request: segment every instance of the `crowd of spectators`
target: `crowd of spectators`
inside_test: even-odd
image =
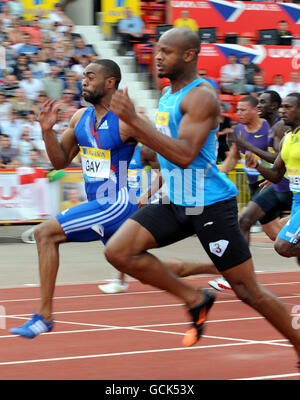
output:
[[[63,132],[74,112],[82,105],[81,92],[81,83],[83,70],[88,63],[98,57],[92,46],[86,44],[80,35],[73,33],[74,23],[64,14],[62,4],[57,3],[51,11],[46,15],[43,8],[36,8],[36,14],[29,21],[24,13],[24,7],[21,0],[10,0],[0,3],[0,168],[13,168],[21,166],[36,166],[50,167],[43,140],[40,125],[37,120],[42,104],[48,99],[56,100],[60,105],[59,109],[58,122],[55,128],[59,135]],[[73,165],[77,165],[76,159]]]

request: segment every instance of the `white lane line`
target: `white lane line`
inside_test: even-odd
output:
[[[79,299],[82,298],[89,298],[113,296],[123,296],[136,295],[153,294],[168,293],[160,290],[153,290],[151,291],[143,291],[131,292],[127,292],[112,294],[104,294],[98,293],[100,294],[84,295],[62,296],[54,297],[53,300]],[[11,299],[0,299],[0,303],[23,302],[34,301],[38,301],[41,299],[38,297],[36,298]],[[296,282],[281,282],[275,283],[261,284],[264,286],[278,286],[289,285],[300,284],[300,282],[294,281]],[[222,292],[225,293],[234,295],[233,291]],[[300,297],[298,296],[289,296],[285,297],[280,298],[296,297]],[[210,287],[205,289],[211,289]],[[240,300],[235,300],[238,301]]]
[[[232,379],[233,380],[267,380],[271,379],[286,378],[298,376],[300,376],[300,373],[293,373],[291,374],[286,374],[274,375],[262,376],[246,378]]]
[[[39,363],[50,362],[62,361],[75,360],[85,359],[100,358],[120,356],[136,355],[143,354],[148,354],[168,352],[179,351],[187,351],[192,350],[214,348],[240,346],[254,344],[251,342],[244,342],[240,343],[233,343],[216,345],[194,346],[188,347],[170,348],[149,350],[145,350],[125,352],[111,353],[99,354],[76,356],[63,357],[53,358],[40,359],[22,360],[16,361],[0,362],[0,366],[23,364]]]

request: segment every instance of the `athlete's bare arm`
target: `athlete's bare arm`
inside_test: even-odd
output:
[[[43,137],[45,144],[47,153],[52,164],[55,169],[62,169],[66,168],[78,153],[79,149],[75,133],[76,126],[85,109],[84,108],[77,111],[72,117],[69,125],[63,133],[60,140],[57,139],[56,132],[52,129],[57,120],[58,109],[54,101],[48,101],[43,106],[39,116],[39,120],[42,130]]]
[[[240,153],[236,144],[237,143],[233,143],[231,146],[229,151],[225,159],[222,164],[220,171],[226,173],[226,174],[234,169],[236,165],[240,159]]]
[[[159,132],[151,123],[146,121],[137,115],[133,103],[129,97],[127,90],[117,92],[113,95],[111,103],[111,109],[121,119],[134,129],[133,133],[136,140],[151,148],[173,163],[182,168],[187,168],[197,155],[204,144],[209,134],[210,130],[217,128],[219,120],[219,104],[215,92],[205,85],[193,89],[186,95],[181,103],[181,111],[183,115],[179,128],[178,135],[178,139],[174,139]],[[201,104],[201,107],[195,107],[195,104]]]
[[[283,177],[286,171],[285,165],[281,157],[281,154],[279,153],[272,167],[266,167],[258,163],[258,161],[254,154],[250,152],[246,152],[245,156],[246,164],[249,168],[256,168],[260,173],[264,177],[271,182],[275,183],[279,183]]]

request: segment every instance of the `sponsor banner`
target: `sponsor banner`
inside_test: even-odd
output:
[[[174,20],[180,17],[180,10],[189,8],[191,17],[197,21],[199,27],[217,27],[217,34],[222,35],[229,33],[239,33],[254,32],[263,29],[276,29],[277,25],[280,20],[285,20],[289,23],[289,28],[293,35],[298,36],[300,33],[300,5],[296,4],[286,3],[257,2],[213,0],[189,1],[171,0],[169,10],[169,23],[173,24]]]
[[[120,19],[124,17],[124,9],[129,7],[136,16],[140,16],[140,0],[101,0],[101,9],[103,13],[103,23],[117,23]]]
[[[219,44],[202,44],[200,54],[198,60],[198,68],[203,68],[207,70],[208,76],[212,77],[219,78],[220,74],[220,70],[223,65],[228,63],[228,58],[229,54],[236,54],[238,58],[243,54],[247,54],[252,62],[259,65],[265,74],[265,80],[267,85],[272,84],[272,81],[275,74],[282,74],[286,82],[290,80],[290,72],[293,70],[299,71],[300,67],[300,46],[286,46],[252,45],[247,45],[225,44],[221,43]]]
[[[28,20],[32,20],[31,19],[36,13],[37,9],[41,8],[45,10],[45,14],[46,16],[48,11],[54,8],[54,4],[59,3],[59,1],[57,0],[21,0],[24,5],[24,18]]]
[[[49,182],[43,169],[23,168],[18,169],[9,171],[3,170],[0,171],[0,221],[20,221],[39,220],[47,218],[49,215]]]

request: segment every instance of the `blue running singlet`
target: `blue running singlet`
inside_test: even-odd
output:
[[[225,174],[220,172],[216,164],[217,152],[217,142],[216,133],[218,129],[210,130],[209,135],[206,140],[198,155],[192,162],[187,169],[183,169],[158,154],[162,175],[166,184],[167,192],[171,202],[177,205],[189,207],[200,206],[204,206],[232,198],[237,195],[237,188]],[[181,120],[183,116],[180,111],[180,104],[185,95],[192,89],[206,80],[198,78],[177,92],[172,94],[170,86],[161,98],[156,118],[156,127],[162,133],[176,139],[178,138],[178,131]],[[201,105],[195,105],[195,107],[201,107]]]

